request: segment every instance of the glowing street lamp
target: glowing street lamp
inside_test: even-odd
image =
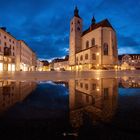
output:
[[[95,54],[97,55],[98,56],[99,56],[99,52]]]

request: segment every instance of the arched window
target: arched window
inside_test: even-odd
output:
[[[92,46],[95,46],[95,39],[94,37],[91,41]]]
[[[89,48],[89,41],[86,41],[86,49]]]
[[[103,47],[104,55],[108,55],[108,44],[106,43],[104,43]]]

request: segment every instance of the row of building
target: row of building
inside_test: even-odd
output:
[[[79,15],[79,11],[77,6],[74,11],[74,16],[70,22],[70,26],[69,49],[69,55],[64,59],[54,59],[50,64],[46,64],[47,61],[41,61],[37,60],[36,53],[22,40],[18,40],[14,37],[8,32],[7,33],[6,28],[0,28],[0,71],[36,71],[59,70],[76,70],[80,71],[82,70],[105,69],[123,69],[121,70],[130,69],[140,69],[140,54],[120,55],[118,57],[118,52],[116,32],[112,25],[107,19],[97,22],[93,16],[91,24],[87,30],[83,30],[83,19]]]
[[[79,15],[79,11],[77,7],[76,7],[74,11],[74,15],[71,21],[70,22],[70,27],[69,48],[69,59],[67,60],[64,59],[59,61],[54,62],[53,65],[55,70],[59,70],[63,69],[68,70],[82,70],[103,69],[123,69],[121,70],[130,69],[140,69],[140,54],[120,55],[119,57],[118,54],[117,39],[115,30],[109,21],[109,20],[106,19],[99,22],[96,22],[95,18],[93,16],[91,23],[91,24],[88,29],[83,31],[83,20]]]

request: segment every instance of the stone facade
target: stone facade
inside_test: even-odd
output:
[[[87,30],[83,31],[82,28],[82,20],[78,13],[78,9],[76,8],[74,12],[74,16],[70,23],[70,43],[69,64],[73,70],[86,70],[94,68],[104,67],[109,68],[114,68],[114,66],[118,64],[118,53],[117,44],[116,33],[114,29],[111,25],[107,19],[104,20],[98,23],[97,24],[93,16],[92,22],[90,26]]]

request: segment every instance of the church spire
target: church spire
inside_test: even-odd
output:
[[[79,17],[81,17],[79,15],[79,11],[76,5],[74,12],[74,16]]]
[[[94,15],[92,18],[91,24],[94,25],[96,22]]]

